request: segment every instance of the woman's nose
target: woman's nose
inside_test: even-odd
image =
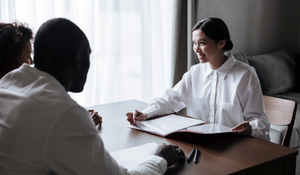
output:
[[[201,52],[201,48],[199,46],[195,46],[194,50],[196,53],[200,53]]]

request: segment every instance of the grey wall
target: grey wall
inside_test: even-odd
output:
[[[253,55],[271,52],[281,48],[286,49],[289,53],[300,52],[300,0],[196,0],[197,4],[196,17],[197,21],[211,16],[223,19],[229,29],[234,46],[232,52],[232,53],[243,52],[249,55]]]

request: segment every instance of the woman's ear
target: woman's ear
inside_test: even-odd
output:
[[[224,48],[226,44],[226,40],[220,40],[219,43],[219,47],[223,49]]]

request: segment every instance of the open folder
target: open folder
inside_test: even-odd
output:
[[[135,127],[134,125],[130,125],[129,127],[135,129],[148,132],[165,137],[173,133],[178,132],[189,132],[203,134],[209,134],[226,133],[233,132],[230,127],[214,123],[212,124],[208,124],[201,120],[182,116],[173,114],[165,116],[156,118],[144,121],[137,121]]]

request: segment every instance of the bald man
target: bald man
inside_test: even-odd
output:
[[[36,35],[34,43],[34,53],[35,68],[25,64],[8,74],[0,80],[0,174],[20,175],[25,174],[35,175],[50,174],[94,175],[127,174],[162,174],[166,171],[167,167],[177,162],[183,154],[176,145],[160,145],[144,162],[128,172],[122,167],[118,165],[105,149],[102,141],[86,109],[80,106],[70,98],[67,92],[80,92],[83,90],[90,64],[89,58],[91,50],[88,40],[80,28],[70,21],[62,18],[56,18],[45,22],[39,29]]]

